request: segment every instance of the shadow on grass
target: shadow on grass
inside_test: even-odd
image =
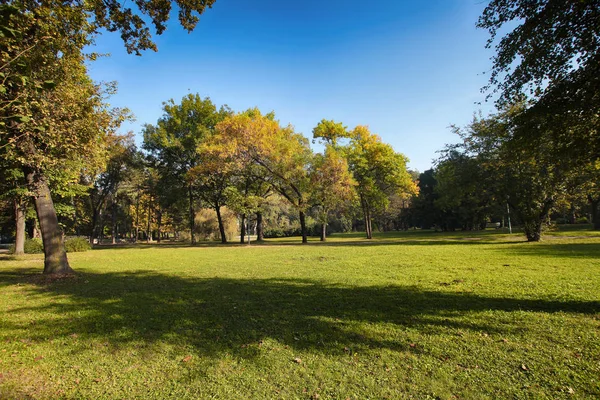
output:
[[[3,325],[2,337],[15,337],[19,331],[27,328],[29,339],[44,341],[76,334],[81,338],[96,338],[116,347],[134,342],[150,343],[160,341],[189,345],[204,355],[227,353],[241,357],[253,357],[265,339],[272,339],[285,346],[327,354],[340,352],[344,349],[386,348],[395,350],[420,351],[409,347],[410,343],[393,340],[398,331],[417,330],[422,334],[437,335],[450,329],[480,332],[528,331],[512,315],[499,313],[491,320],[487,311],[511,312],[520,310],[549,313],[559,312],[591,314],[600,311],[600,302],[553,301],[506,298],[492,298],[460,293],[424,291],[414,287],[399,286],[381,287],[351,287],[328,285],[313,281],[286,279],[191,279],[145,272],[114,274],[81,273],[76,278],[44,283],[37,271],[31,270],[24,276],[22,268],[0,272],[0,284],[4,286],[29,283],[22,288],[24,295],[38,300],[42,305],[8,310],[7,315],[35,315],[35,329],[26,322],[17,323],[10,316]],[[386,329],[385,333],[372,333],[369,328],[375,326]],[[36,296],[48,294],[48,299]]]
[[[264,241],[241,244],[236,242],[229,242],[225,244],[218,242],[201,242],[194,245],[183,243],[166,243],[102,245],[96,245],[92,250],[130,250],[187,248],[206,248],[251,247],[312,246],[337,247],[355,247],[378,246],[405,245],[417,246],[440,245],[455,245],[492,244],[502,245],[503,244],[512,244],[523,242],[525,239],[518,238],[507,240],[501,240],[497,238],[468,237],[423,239],[401,238],[378,238],[370,240],[352,239],[348,240],[344,237],[336,237],[323,242],[311,237],[308,243],[301,243],[301,238],[274,239],[268,239]]]
[[[586,258],[600,260],[600,243],[558,243],[554,241],[551,243],[538,243],[520,246],[514,246],[510,248],[510,253],[519,254],[530,256],[534,255],[538,256],[564,258]]]

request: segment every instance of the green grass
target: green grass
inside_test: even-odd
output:
[[[370,243],[358,235],[338,235],[326,243],[297,244],[298,238],[272,241],[261,246],[209,245],[195,247],[147,246],[102,249],[68,255],[78,277],[49,282],[40,276],[43,261],[39,255],[0,258],[0,398],[179,399],[215,398],[224,399],[283,399],[514,398],[600,398],[600,235],[581,232],[556,233],[540,244],[523,243],[521,236],[495,232],[446,234],[417,231],[379,235]]]

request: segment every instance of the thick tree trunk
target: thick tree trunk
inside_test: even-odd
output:
[[[257,220],[256,223],[256,229],[257,241],[264,241],[264,235],[263,220],[263,216],[261,212],[257,212],[256,215]]]
[[[44,176],[31,171],[25,170],[26,179],[34,194],[34,201],[36,213],[39,220],[44,250],[45,259],[44,264],[44,274],[64,274],[74,272],[69,265],[64,245],[62,234],[60,230],[50,191]]]
[[[195,226],[195,217],[194,202],[192,186],[190,186],[192,185],[188,186],[189,206],[189,219],[191,244],[193,245],[196,244],[195,235],[194,236]]]
[[[524,222],[524,226],[523,226],[526,237],[528,242],[538,242],[541,240],[542,226],[542,220],[532,220],[530,221]]]
[[[321,227],[321,230],[320,241],[326,241],[327,229],[327,224],[325,223],[323,223]]]
[[[240,243],[243,244],[245,243],[246,227],[246,215],[242,213],[240,223],[241,223],[240,234]]]
[[[302,211],[300,211],[299,215],[301,227],[302,241],[302,243],[307,243],[307,237],[306,220],[305,213]]]
[[[14,255],[24,255],[25,231],[25,217],[24,206],[21,200],[15,200],[14,204],[15,206],[16,233],[15,240],[15,248]]]
[[[216,205],[215,209],[217,216],[219,228],[221,239],[221,243],[227,243],[227,239],[223,222],[220,209],[220,205]]]

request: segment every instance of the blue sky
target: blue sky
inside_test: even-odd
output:
[[[409,167],[423,171],[429,168],[437,150],[456,139],[447,127],[451,124],[466,125],[479,108],[489,111],[491,104],[476,105],[485,99],[479,89],[487,82],[483,72],[490,69],[492,51],[485,49],[487,33],[474,27],[485,3],[480,0],[462,0],[394,1],[320,0],[289,1],[281,0],[217,0],[214,6],[203,15],[196,29],[189,34],[179,27],[176,18],[172,19],[166,32],[155,37],[159,52],[145,52],[141,57],[126,54],[118,34],[105,33],[98,38],[95,51],[112,55],[92,64],[89,71],[95,80],[119,82],[119,93],[110,99],[111,105],[131,108],[137,120],[123,128],[139,135],[143,123],[155,123],[162,114],[162,102],[172,98],[177,101],[190,92],[210,97],[217,105],[226,104],[237,112],[256,106],[265,111],[274,110],[281,123],[294,125],[297,131],[311,137],[312,128],[323,118],[340,121],[351,128],[359,124],[367,126],[410,159]]]

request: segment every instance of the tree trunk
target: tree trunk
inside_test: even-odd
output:
[[[367,239],[372,239],[371,222],[371,218],[370,213],[367,202],[364,199],[361,194],[361,205],[363,212],[364,222],[365,226],[365,230]]]
[[[47,182],[44,176],[29,170],[25,170],[26,179],[34,194],[34,203],[37,216],[39,220],[45,256],[44,265],[44,274],[64,274],[73,272],[69,264],[64,246],[62,234],[60,230],[57,217]]]
[[[162,231],[161,233],[162,223],[162,212],[160,209],[160,207],[158,207],[157,210],[157,242],[160,243],[161,241]]]
[[[306,222],[305,213],[302,211],[300,211],[299,214],[300,222],[301,226],[302,242],[303,243],[307,243],[307,235]]]
[[[245,243],[246,227],[245,223],[246,221],[246,215],[244,214],[241,215],[241,220],[240,239],[240,243],[243,244]]]
[[[149,243],[152,241],[151,222],[151,214],[152,212],[151,207],[152,203],[150,199],[148,202],[147,215],[147,220],[146,239],[147,243]]]
[[[216,205],[215,209],[217,216],[220,234],[221,236],[221,243],[227,243],[227,239],[223,222],[220,210],[220,205]]]
[[[320,241],[326,241],[327,228],[327,224],[325,223],[323,223],[321,228],[321,232]]]
[[[194,201],[192,187],[191,185],[188,186],[189,204],[189,219],[191,244],[193,245],[196,244],[195,235],[194,236],[195,226],[195,220]]]
[[[528,242],[538,242],[541,240],[542,224],[542,220],[536,219],[537,220],[532,220],[525,222],[523,227]]]
[[[92,246],[94,245],[94,239],[95,239],[98,216],[98,214],[95,208],[93,208],[92,215],[91,227],[91,231],[89,241]]]
[[[16,230],[15,244],[15,248],[14,255],[24,255],[25,230],[25,216],[24,207],[22,202],[20,199],[14,201],[15,208]]]
[[[102,244],[104,237],[104,221],[102,209],[101,209],[99,213],[99,229],[98,240],[98,244]]]
[[[261,212],[257,212],[256,215],[257,220],[256,223],[256,229],[257,241],[264,241],[264,235],[263,220],[263,216]]]
[[[600,230],[600,212],[599,208],[600,204],[600,197],[598,197],[594,199],[592,196],[588,196],[588,200],[591,207],[591,212],[592,218],[593,230]]]
[[[117,205],[116,200],[113,195],[112,201],[111,214],[112,227],[111,232],[112,244],[116,244],[117,236],[117,218],[116,214],[117,210]]]
[[[138,186],[137,190],[136,207],[136,211],[135,234],[135,238],[134,242],[138,243],[137,242],[139,239],[139,215],[140,191],[140,187]]]

